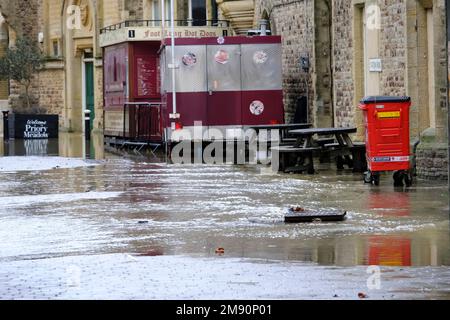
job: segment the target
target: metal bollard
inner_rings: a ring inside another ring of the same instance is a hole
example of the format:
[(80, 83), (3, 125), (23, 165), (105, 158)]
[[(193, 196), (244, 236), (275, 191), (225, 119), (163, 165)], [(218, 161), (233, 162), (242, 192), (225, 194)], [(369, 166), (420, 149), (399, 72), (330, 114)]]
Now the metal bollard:
[(3, 115), (3, 134), (4, 140), (9, 140), (9, 118), (8, 120), (9, 115), (9, 111), (2, 111)]
[(86, 110), (84, 111), (85, 127), (85, 136), (86, 140), (90, 140), (91, 132), (91, 122), (90, 115), (91, 111), (90, 110)]

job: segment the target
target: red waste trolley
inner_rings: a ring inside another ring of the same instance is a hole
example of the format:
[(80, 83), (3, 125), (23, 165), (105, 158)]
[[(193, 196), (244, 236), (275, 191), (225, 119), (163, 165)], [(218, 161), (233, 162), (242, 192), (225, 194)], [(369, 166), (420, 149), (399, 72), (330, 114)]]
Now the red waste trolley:
[(404, 186), (403, 180), (408, 187), (412, 184), (412, 176), (410, 172), (410, 147), (409, 124), (409, 110), (411, 105), (411, 101), (410, 97), (373, 96), (365, 97), (360, 103), (359, 107), (364, 113), (366, 136), (366, 141), (367, 159), (369, 171), (365, 173), (364, 182), (379, 185), (380, 181), (380, 173), (384, 171), (394, 171), (394, 182), (395, 186)]

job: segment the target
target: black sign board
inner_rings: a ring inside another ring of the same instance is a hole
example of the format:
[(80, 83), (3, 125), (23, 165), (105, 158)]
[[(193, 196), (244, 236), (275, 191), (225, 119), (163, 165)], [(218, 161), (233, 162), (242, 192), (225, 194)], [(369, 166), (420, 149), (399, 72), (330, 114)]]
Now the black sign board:
[(9, 122), (8, 120), (10, 138), (21, 139), (45, 139), (58, 138), (58, 129), (59, 115), (44, 115), (14, 114), (10, 114), (9, 117)]

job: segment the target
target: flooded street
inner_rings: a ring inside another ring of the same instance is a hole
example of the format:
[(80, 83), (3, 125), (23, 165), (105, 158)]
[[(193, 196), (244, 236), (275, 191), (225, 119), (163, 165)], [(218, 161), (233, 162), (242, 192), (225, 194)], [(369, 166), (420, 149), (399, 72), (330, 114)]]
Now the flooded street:
[[(334, 294), (342, 298), (357, 299), (360, 291), (367, 292), (367, 266), (381, 266), (381, 281), (386, 281), (383, 289), (369, 292), (369, 298), (450, 298), (450, 231), (447, 184), (443, 182), (418, 181), (406, 191), (393, 188), (391, 176), (383, 176), (380, 187), (364, 185), (361, 175), (345, 170), (337, 173), (333, 167), (324, 165), (316, 175), (277, 175), (262, 167), (248, 166), (170, 165), (154, 157), (124, 157), (103, 151), (101, 139), (94, 139), (89, 146), (83, 145), (83, 138), (68, 135), (60, 138), (57, 148), (52, 142), (44, 147), (46, 154), (68, 157), (90, 157), (98, 160), (98, 165), (37, 171), (0, 171), (0, 298), (166, 298), (275, 298), (289, 299), (306, 298), (332, 299)], [(331, 208), (349, 212), (346, 221), (335, 223), (284, 224), (284, 215), (288, 207), (301, 206), (308, 209)], [(95, 290), (74, 290), (72, 286), (66, 287), (69, 266), (77, 266), (82, 284), (109, 283)], [(0, 150), (5, 155), (40, 155), (38, 148), (20, 146), (11, 142)], [(118, 272), (122, 275), (112, 284), (108, 279)], [(108, 285), (123, 288), (109, 294)], [(225, 249), (224, 255), (217, 255), (215, 251), (220, 247)], [(148, 287), (159, 285), (161, 290), (153, 292)], [(221, 278), (216, 283), (212, 280), (216, 272)], [(281, 288), (277, 281), (288, 284)]]

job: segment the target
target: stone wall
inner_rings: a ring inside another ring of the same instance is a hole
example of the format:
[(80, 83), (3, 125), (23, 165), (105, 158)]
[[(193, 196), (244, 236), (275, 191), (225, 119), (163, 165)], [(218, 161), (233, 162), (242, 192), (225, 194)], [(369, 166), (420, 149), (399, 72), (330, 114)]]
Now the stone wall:
[[(443, 160), (448, 152), (441, 145), (447, 141), (447, 58), (445, 35), (445, 0), (359, 0), (355, 1), (341, 0), (332, 0), (332, 37), (331, 48), (334, 125), (339, 127), (358, 126), (357, 140), (364, 140), (364, 127), (362, 113), (357, 106), (366, 93), (364, 53), (363, 18), (364, 8), (376, 3), (380, 10), (379, 31), (370, 35), (378, 34), (378, 53), (372, 53), (374, 58), (380, 58), (382, 62), (382, 72), (377, 75), (370, 73), (371, 81), (376, 78), (375, 84), (379, 86), (379, 94), (398, 96), (410, 95), (413, 99), (411, 110), (411, 143), (422, 140), (417, 153), (418, 176), (429, 177), (445, 177), (447, 169)], [(327, 121), (320, 120), (322, 103), (326, 100), (327, 86), (319, 87), (327, 80), (326, 39), (324, 33), (325, 16), (319, 12), (323, 9), (323, 4), (318, 4), (321, 0), (312, 1), (304, 0), (293, 1), (271, 0), (260, 0), (255, 2), (255, 25), (264, 16), (269, 16), (272, 32), (283, 37), (283, 80), (284, 98), (287, 122), (291, 120), (295, 110), (296, 98), (308, 92), (310, 106), (309, 113), (314, 125), (324, 125)], [(428, 107), (427, 87), (428, 77), (427, 26), (423, 19), (424, 9), (433, 8), (433, 40), (434, 61), (433, 85), (430, 89), (434, 93), (435, 101)], [(307, 74), (300, 69), (298, 63), (301, 52), (310, 55), (311, 68)], [(428, 129), (434, 122), (435, 128)]]
[(103, 8), (103, 26), (101, 27), (104, 27), (119, 23), (122, 21), (121, 11), (119, 10), (120, 4), (123, 0), (109, 0), (108, 3), (104, 3)]
[(406, 31), (405, 27), (406, 9), (405, 0), (399, 0), (395, 1), (383, 1), (381, 7), (381, 21), (380, 44), (380, 55), (383, 65), (383, 71), (380, 76), (380, 83), (381, 95), (385, 95), (402, 96), (406, 95), (405, 71), (406, 63)]
[[(9, 87), (8, 80), (0, 80), (0, 100), (6, 100), (8, 99), (9, 91)], [(3, 39), (1, 34), (0, 35), (0, 57), (3, 57), (6, 51), (8, 44), (8, 43), (7, 39)], [(1, 28), (0, 30), (0, 32), (1, 32)]]
[[(126, 16), (123, 16), (124, 20), (142, 20), (144, 15), (143, 11), (143, 7), (144, 3), (143, 0), (123, 0), (123, 9), (126, 11), (124, 12)], [(108, 6), (108, 4), (105, 5)], [(121, 9), (120, 6), (119, 9)]]
[(355, 83), (353, 69), (353, 58), (355, 50), (352, 28), (353, 14), (353, 7), (350, 0), (333, 0), (333, 54), (334, 74), (333, 81), (334, 93), (335, 125), (345, 127), (351, 126), (355, 124), (355, 114), (356, 110), (355, 101)]
[(48, 114), (58, 114), (62, 120), (64, 108), (64, 71), (62, 62), (47, 63), (47, 68), (43, 71), (39, 73), (39, 86), (40, 106), (43, 111)]
[(41, 8), (41, 0), (13, 0), (15, 1), (7, 0), (0, 0), (0, 10), (6, 18), (8, 22), (14, 29), (19, 35), (27, 35), (31, 37), (34, 36), (37, 40), (37, 34), (40, 29), (41, 25), (38, 20)]
[[(280, 0), (264, 0), (255, 2), (255, 23), (262, 18), (264, 11), (269, 14), (271, 33), (282, 36), (282, 54), (283, 76), (284, 103), (286, 114), (285, 116), (288, 123), (292, 121), (295, 114), (297, 99), (301, 96), (308, 96), (309, 106), (310, 107), (309, 114), (313, 115), (313, 108), (314, 90), (311, 76), (314, 72), (314, 4), (312, 0), (293, 1), (289, 2)], [(302, 55), (309, 55), (311, 68), (306, 72), (301, 69), (299, 61)]]
[(448, 178), (448, 145), (444, 143), (422, 143), (417, 147), (416, 158), (416, 174), (421, 178), (436, 180), (443, 180)]
[[(23, 1), (16, 1), (0, 0), (0, 10), (5, 18), (9, 28), (14, 30), (14, 34), (18, 37), (26, 37), (37, 42), (38, 38), (38, 34), (41, 30), (42, 26), (42, 22), (40, 18), (42, 13), (41, 1), (35, 0)], [(16, 112), (27, 112), (26, 101), (23, 87), (11, 80), (10, 85), (9, 108)], [(38, 77), (35, 77), (30, 88), (30, 100), (32, 107), (31, 112), (39, 112), (39, 100), (38, 87), (39, 89)], [(9, 39), (10, 42), (16, 39)]]

